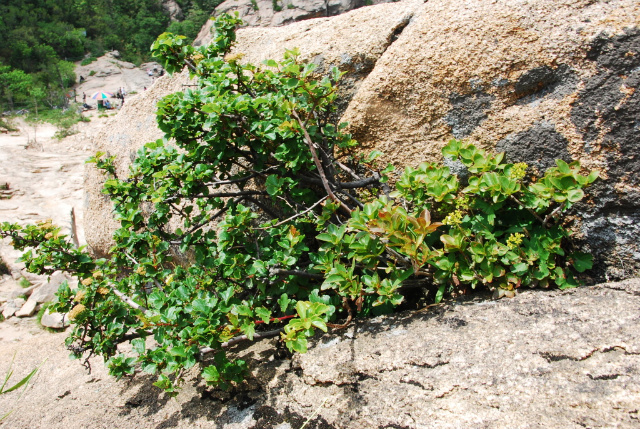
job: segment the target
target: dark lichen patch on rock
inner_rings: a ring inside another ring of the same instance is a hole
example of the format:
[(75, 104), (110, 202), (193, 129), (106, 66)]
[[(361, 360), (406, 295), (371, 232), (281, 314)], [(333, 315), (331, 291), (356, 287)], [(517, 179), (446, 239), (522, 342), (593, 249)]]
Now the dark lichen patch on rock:
[(566, 65), (561, 65), (555, 68), (546, 65), (528, 70), (521, 75), (514, 85), (514, 94), (517, 99), (525, 103), (531, 102), (551, 93), (568, 84), (574, 86), (577, 80), (574, 72)]
[(566, 162), (571, 162), (572, 160), (567, 148), (568, 142), (564, 136), (557, 132), (554, 125), (546, 121), (542, 121), (535, 124), (527, 130), (507, 137), (496, 144), (496, 152), (505, 152), (506, 157), (509, 162), (526, 162), (539, 173), (543, 174), (546, 169), (550, 167), (555, 167), (555, 159), (561, 159)]
[(487, 117), (487, 111), (490, 109), (492, 101), (496, 98), (492, 95), (484, 92), (479, 92), (474, 94), (464, 95), (453, 93), (449, 98), (453, 108), (445, 115), (443, 119), (447, 125), (451, 126), (451, 132), (455, 138), (463, 138), (470, 135)]
[(585, 82), (585, 87), (579, 94), (571, 113), (572, 122), (582, 134), (585, 142), (590, 145), (595, 142), (599, 143), (608, 161), (608, 175), (616, 181), (625, 176), (633, 186), (640, 184), (640, 179), (636, 173), (640, 168), (640, 129), (640, 66), (640, 30), (629, 30), (623, 35), (604, 40), (602, 35), (594, 41), (587, 57), (600, 65), (599, 71), (595, 76)]
[(637, 239), (640, 229), (640, 193), (637, 189), (640, 184), (640, 86), (640, 29), (627, 29), (624, 34), (615, 36), (600, 35), (592, 43), (586, 58), (597, 63), (598, 72), (584, 83), (584, 89), (580, 91), (571, 111), (571, 119), (585, 142), (585, 151), (598, 155), (606, 162), (606, 179), (595, 182), (590, 191), (593, 204), (578, 204), (575, 209), (584, 219), (582, 227), (586, 243), (596, 258), (596, 267), (608, 267), (595, 274), (600, 279), (618, 279), (637, 274), (640, 270), (640, 251)]
[(640, 29), (636, 28), (630, 28), (625, 31), (624, 34), (611, 37), (605, 34), (600, 35), (594, 39), (587, 54), (587, 59), (597, 62), (599, 66), (620, 72), (629, 71), (637, 67), (640, 60)]

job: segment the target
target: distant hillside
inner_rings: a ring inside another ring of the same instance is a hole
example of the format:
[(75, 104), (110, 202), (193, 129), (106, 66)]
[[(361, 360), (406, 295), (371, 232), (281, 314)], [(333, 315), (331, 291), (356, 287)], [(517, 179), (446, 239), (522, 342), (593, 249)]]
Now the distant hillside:
[(52, 106), (59, 105), (66, 91), (76, 80), (71, 62), (102, 55), (105, 51), (118, 50), (123, 60), (139, 64), (149, 59), (149, 48), (158, 35), (167, 30), (185, 35), (193, 40), (219, 0), (3, 0), (0, 4), (0, 32), (3, 42), (0, 46), (0, 110), (26, 108), (37, 102)]

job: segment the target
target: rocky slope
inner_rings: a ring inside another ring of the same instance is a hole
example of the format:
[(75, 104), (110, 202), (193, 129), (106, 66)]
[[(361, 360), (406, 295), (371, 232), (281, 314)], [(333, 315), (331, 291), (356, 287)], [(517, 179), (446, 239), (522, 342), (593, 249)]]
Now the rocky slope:
[(92, 360), (92, 374), (88, 374), (77, 361), (70, 361), (63, 346), (63, 334), (33, 333), (33, 327), (22, 321), (23, 339), (0, 347), (0, 373), (6, 370), (15, 352), (15, 379), (41, 364), (38, 375), (24, 392), (0, 396), (0, 411), (16, 409), (1, 428), (153, 428), (298, 429), (309, 419), (308, 428), (417, 428), (636, 428), (640, 426), (640, 334), (637, 309), (640, 305), (640, 280), (634, 280), (564, 291), (528, 291), (506, 301), (460, 301), (422, 311), (358, 322), (348, 329), (318, 338), (307, 354), (289, 358), (274, 347), (273, 340), (238, 346), (234, 351), (250, 363), (252, 377), (229, 392), (211, 391), (191, 374), (187, 374), (182, 392), (175, 400), (165, 397), (144, 374), (118, 382), (108, 376), (100, 360)]

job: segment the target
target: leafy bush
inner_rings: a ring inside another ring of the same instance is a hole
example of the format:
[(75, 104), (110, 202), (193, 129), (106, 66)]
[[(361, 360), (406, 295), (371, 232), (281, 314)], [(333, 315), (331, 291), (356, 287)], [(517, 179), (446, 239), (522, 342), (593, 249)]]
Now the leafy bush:
[(83, 59), (81, 62), (81, 66), (85, 66), (90, 64), (95, 61), (97, 61), (97, 59), (95, 56), (91, 56), (91, 57)]
[[(354, 316), (385, 313), (402, 302), (406, 282), (421, 287), (436, 302), (448, 293), (483, 287), (511, 296), (517, 287), (557, 285), (562, 288), (577, 285), (575, 274), (591, 267), (591, 257), (575, 250), (559, 216), (584, 196), (583, 189), (597, 178), (595, 173), (583, 175), (578, 164), (559, 161), (539, 179), (526, 175), (526, 165), (505, 163), (502, 154), (494, 155), (454, 139), (443, 149), (443, 155), (456, 161), (458, 175), (432, 162), (404, 170), (393, 192), (387, 184), (392, 165), (379, 172), (376, 166), (377, 151), (363, 157), (356, 151), (357, 142), (330, 118), (335, 111), (337, 68), (324, 78), (316, 75), (312, 64), (301, 64), (296, 51), (288, 51), (282, 61), (267, 60), (263, 67), (240, 63), (241, 55), (229, 53), (239, 20), (225, 15), (215, 21), (215, 39), (209, 46), (195, 48), (187, 44), (184, 37), (162, 34), (152, 48), (170, 74), (187, 66), (198, 86), (167, 96), (158, 103), (157, 120), (167, 139), (145, 144), (131, 167), (128, 179), (117, 176), (113, 158), (98, 153), (91, 161), (108, 176), (103, 191), (112, 199), (119, 225), (109, 259), (96, 259), (71, 244), (50, 221), (25, 227), (3, 223), (0, 234), (12, 238), (15, 248), (28, 249), (22, 259), (31, 272), (51, 273), (58, 268), (76, 274), (81, 284), (76, 292), (63, 283), (51, 311), (68, 312), (74, 327), (66, 343), (76, 356), (102, 354), (115, 377), (133, 374), (136, 366), (158, 377), (156, 385), (173, 394), (184, 370), (200, 364), (202, 377), (210, 384), (225, 387), (242, 379), (247, 363), (229, 358), (224, 348), (238, 341), (278, 334), (291, 351), (304, 352), (315, 331), (346, 326)], [(132, 342), (133, 353), (125, 356), (117, 348), (122, 342)], [(268, 331), (271, 323), (285, 328)]]
[(68, 136), (73, 135), (78, 133), (76, 125), (79, 122), (83, 122), (85, 121), (84, 117), (73, 108), (69, 108), (67, 109), (42, 109), (37, 114), (34, 112), (30, 112), (26, 119), (30, 122), (47, 122), (55, 125), (57, 129), (53, 137), (57, 139), (62, 139)]
[(7, 131), (12, 132), (18, 131), (18, 127), (17, 129), (12, 123), (10, 118), (6, 118), (0, 117), (0, 128), (1, 128)]

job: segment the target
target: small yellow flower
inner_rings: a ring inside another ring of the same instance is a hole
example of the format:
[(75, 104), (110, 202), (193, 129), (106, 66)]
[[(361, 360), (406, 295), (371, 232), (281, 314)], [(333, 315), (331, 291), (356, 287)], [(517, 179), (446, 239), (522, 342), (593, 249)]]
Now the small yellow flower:
[(53, 238), (53, 233), (50, 232), (45, 235), (45, 239), (49, 239)]
[(97, 293), (104, 296), (108, 294), (109, 290), (108, 288), (104, 287), (98, 287), (96, 291)]
[(467, 208), (469, 204), (470, 201), (468, 195), (464, 194), (465, 195), (460, 196), (455, 200), (455, 204), (457, 208)]
[(98, 279), (102, 278), (103, 277), (103, 273), (100, 271), (95, 271), (93, 274), (93, 278)]
[(46, 219), (46, 220), (38, 222), (37, 223), (38, 226), (43, 229), (47, 229), (52, 227), (52, 219)]
[(85, 286), (90, 286), (93, 282), (93, 278), (89, 278), (91, 277), (87, 278), (86, 278), (81, 281), (81, 284)]
[(518, 233), (514, 233), (509, 236), (507, 241), (507, 245), (512, 251), (521, 245), (524, 237), (524, 234)]
[(80, 302), (84, 299), (86, 295), (86, 291), (84, 290), (79, 290), (73, 300), (75, 302)]
[(512, 167), (509, 174), (509, 178), (517, 180), (521, 180), (525, 177), (528, 166), (526, 163), (517, 163), (512, 166)]
[(443, 221), (443, 224), (453, 226), (461, 224), (464, 216), (464, 213), (460, 210), (455, 210), (447, 215)]
[(224, 59), (228, 62), (230, 63), (234, 63), (242, 59), (245, 55), (244, 53), (236, 53), (234, 54), (227, 54)]
[(86, 311), (86, 307), (82, 304), (77, 304), (79, 305), (74, 306), (72, 310), (68, 313), (69, 320), (76, 320), (80, 315)]
[(144, 267), (139, 265), (135, 272), (140, 275), (145, 275), (146, 273), (146, 271)]

